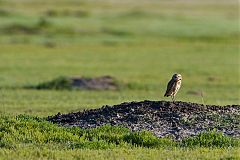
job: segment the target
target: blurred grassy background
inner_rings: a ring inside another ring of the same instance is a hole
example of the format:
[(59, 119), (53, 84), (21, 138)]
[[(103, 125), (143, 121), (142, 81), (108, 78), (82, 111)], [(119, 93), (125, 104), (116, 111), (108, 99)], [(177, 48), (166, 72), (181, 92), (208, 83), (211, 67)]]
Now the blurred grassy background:
[[(238, 2), (234, 0), (205, 0), (201, 1), (179, 0), (165, 0), (161, 1), (153, 0), (140, 0), (136, 1), (124, 0), (119, 1), (111, 0), (86, 0), (82, 1), (72, 0), (43, 0), (39, 1), (33, 0), (0, 0), (0, 113), (5, 114), (18, 114), (22, 113), (45, 116), (61, 112), (77, 111), (82, 109), (99, 107), (106, 104), (115, 104), (127, 101), (150, 99), (151, 100), (170, 100), (163, 97), (168, 81), (175, 72), (181, 73), (183, 77), (182, 87), (177, 96), (177, 100), (220, 105), (240, 103), (240, 95), (239, 90), (240, 86), (239, 27)], [(110, 75), (115, 77), (123, 83), (131, 83), (133, 87), (118, 91), (61, 91), (47, 90), (41, 91), (20, 88), (26, 85), (36, 85), (42, 82), (48, 81), (60, 76), (100, 76), (102, 75)], [(202, 91), (204, 97), (199, 96)]]

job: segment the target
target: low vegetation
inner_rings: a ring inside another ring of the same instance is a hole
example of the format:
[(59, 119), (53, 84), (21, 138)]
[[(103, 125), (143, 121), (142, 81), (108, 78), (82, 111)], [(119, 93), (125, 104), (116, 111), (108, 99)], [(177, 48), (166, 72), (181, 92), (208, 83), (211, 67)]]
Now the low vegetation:
[(54, 146), (58, 149), (75, 149), (79, 148), (84, 149), (103, 149), (124, 148), (141, 147), (148, 148), (152, 148), (195, 147), (214, 147), (219, 148), (236, 147), (240, 147), (240, 140), (226, 136), (225, 137), (222, 133), (218, 133), (213, 131), (199, 134), (195, 137), (191, 138), (187, 138), (181, 141), (175, 141), (168, 138), (158, 138), (151, 133), (147, 131), (135, 132), (131, 132), (129, 129), (121, 127), (105, 126), (100, 127), (93, 129), (82, 129), (78, 127), (70, 127), (72, 128), (61, 127), (54, 124), (48, 122), (43, 118), (34, 117), (25, 115), (20, 115), (15, 117), (3, 116), (0, 119), (1, 130), (0, 131), (0, 144), (1, 148), (5, 148), (12, 149), (21, 147), (22, 145), (43, 146), (49, 147)]
[(42, 82), (39, 84), (35, 86), (27, 86), (24, 88), (35, 89), (46, 89), (61, 90), (71, 90), (75, 88), (72, 85), (72, 83), (70, 79), (66, 77), (59, 77), (51, 81), (46, 82)]

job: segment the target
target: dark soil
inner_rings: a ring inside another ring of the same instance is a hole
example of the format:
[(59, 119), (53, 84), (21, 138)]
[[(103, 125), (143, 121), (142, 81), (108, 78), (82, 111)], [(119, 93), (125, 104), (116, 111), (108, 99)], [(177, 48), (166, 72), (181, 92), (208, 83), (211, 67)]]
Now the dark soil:
[(65, 114), (58, 114), (54, 116), (48, 117), (48, 121), (62, 125), (67, 127), (76, 126), (83, 128), (93, 128), (107, 124), (115, 126), (124, 126), (134, 131), (147, 130), (152, 132), (159, 137), (171, 137), (177, 140), (180, 140), (186, 137), (194, 136), (201, 132), (216, 129), (216, 131), (220, 131), (227, 135), (235, 137), (240, 137), (240, 105), (229, 105), (225, 106), (207, 105), (192, 103), (177, 101), (178, 102), (158, 101), (144, 101), (140, 102), (132, 102), (111, 106), (104, 106), (98, 109), (93, 109), (80, 112)]

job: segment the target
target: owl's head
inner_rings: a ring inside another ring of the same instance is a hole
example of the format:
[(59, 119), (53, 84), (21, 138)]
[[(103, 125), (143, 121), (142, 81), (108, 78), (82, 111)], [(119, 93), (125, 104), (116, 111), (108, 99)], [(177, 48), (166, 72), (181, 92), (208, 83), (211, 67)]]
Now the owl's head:
[(172, 79), (179, 81), (177, 80), (182, 80), (182, 76), (181, 75), (176, 73), (176, 75), (175, 73), (172, 77)]

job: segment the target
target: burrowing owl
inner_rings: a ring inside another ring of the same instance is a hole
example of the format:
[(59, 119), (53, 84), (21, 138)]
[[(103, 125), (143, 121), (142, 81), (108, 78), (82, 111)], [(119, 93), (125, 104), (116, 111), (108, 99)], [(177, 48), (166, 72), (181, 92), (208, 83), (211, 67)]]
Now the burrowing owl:
[(172, 100), (174, 101), (175, 96), (180, 88), (181, 87), (181, 83), (182, 77), (180, 74), (174, 74), (172, 77), (172, 78), (168, 83), (166, 92), (164, 96), (165, 97), (171, 96)]

